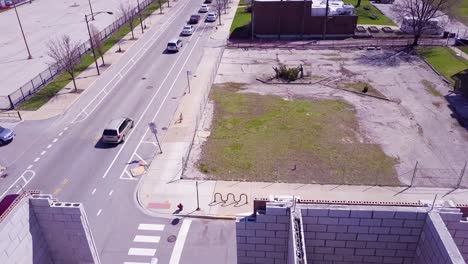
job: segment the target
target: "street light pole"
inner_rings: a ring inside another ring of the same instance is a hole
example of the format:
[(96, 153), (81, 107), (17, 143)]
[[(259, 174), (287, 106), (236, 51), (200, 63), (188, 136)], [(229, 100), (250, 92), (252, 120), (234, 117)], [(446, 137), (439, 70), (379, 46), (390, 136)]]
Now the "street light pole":
[(97, 74), (100, 75), (99, 67), (97, 62), (97, 58), (96, 57), (94, 48), (91, 34), (89, 26), (88, 15), (85, 14), (85, 20), (87, 25), (87, 29), (89, 34), (90, 42), (93, 55), (95, 61), (95, 65), (97, 70)]
[(197, 201), (197, 206), (196, 210), (199, 211), (200, 211), (199, 203), (199, 199), (198, 184), (198, 179), (196, 182), (196, 187)]
[(188, 92), (190, 95), (191, 90), (190, 81), (190, 77), (191, 71), (187, 70), (187, 76), (188, 88)]
[(139, 0), (137, 0), (137, 5), (138, 11), (140, 22), (142, 33), (143, 34), (144, 32), (143, 23), (141, 15), (140, 5)]
[(15, 3), (14, 7), (16, 15), (21, 31), (27, 50), (28, 54), (28, 59), (32, 59), (31, 52), (30, 52), (28, 44), (26, 40), (24, 32), (22, 26), (17, 10), (16, 4)]
[(91, 0), (89, 0), (89, 4), (92, 18), (92, 20), (95, 20), (93, 10), (92, 9)]

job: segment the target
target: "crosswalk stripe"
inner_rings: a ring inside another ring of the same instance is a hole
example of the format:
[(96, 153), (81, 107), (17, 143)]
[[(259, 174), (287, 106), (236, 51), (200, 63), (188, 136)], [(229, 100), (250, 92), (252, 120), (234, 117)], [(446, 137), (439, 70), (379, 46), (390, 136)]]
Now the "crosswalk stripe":
[(149, 264), (151, 263), (145, 262), (125, 262), (122, 264)]
[(128, 252), (128, 255), (146, 256), (154, 256), (156, 252), (156, 249), (142, 248), (130, 248)]
[(164, 229), (164, 225), (160, 224), (139, 224), (138, 229), (139, 230), (144, 230), (159, 231), (163, 231)]
[(160, 236), (148, 236), (136, 235), (133, 241), (136, 242), (156, 243), (159, 243), (160, 239)]

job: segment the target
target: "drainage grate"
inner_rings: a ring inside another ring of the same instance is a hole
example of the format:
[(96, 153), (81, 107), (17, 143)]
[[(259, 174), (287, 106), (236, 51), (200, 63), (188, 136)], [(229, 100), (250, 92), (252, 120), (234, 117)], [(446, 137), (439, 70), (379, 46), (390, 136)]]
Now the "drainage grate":
[(168, 237), (167, 240), (169, 242), (175, 242), (177, 239), (178, 238), (174, 235), (172, 235)]

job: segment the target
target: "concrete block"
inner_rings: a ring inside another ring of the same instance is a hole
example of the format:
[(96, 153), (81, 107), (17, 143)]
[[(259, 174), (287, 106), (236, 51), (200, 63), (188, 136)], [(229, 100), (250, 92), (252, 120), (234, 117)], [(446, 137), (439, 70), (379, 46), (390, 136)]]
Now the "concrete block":
[(318, 218), (317, 216), (313, 217), (305, 216), (307, 217), (302, 217), (302, 220), (303, 224), (307, 224), (305, 225), (312, 224), (317, 224), (318, 222)]
[(312, 252), (319, 254), (334, 254), (334, 252), (335, 248), (333, 247), (317, 247), (313, 248), (314, 251)]
[(427, 212), (418, 212), (417, 217), (418, 220), (426, 220), (427, 214)]
[(248, 230), (252, 229), (265, 230), (266, 228), (266, 224), (264, 223), (250, 222), (246, 222), (245, 225), (245, 229), (249, 229)]
[[(78, 228), (83, 228), (83, 227), (82, 223), (78, 222), (62, 222), (64, 223), (64, 227), (67, 228), (73, 229)], [(58, 225), (60, 225), (60, 223), (58, 222), (53, 223), (57, 226)]]
[(399, 240), (399, 235), (379, 235), (378, 240), (380, 242), (398, 242)]
[(339, 220), (338, 218), (326, 217), (318, 217), (318, 224), (331, 225), (337, 225)]
[(360, 220), (359, 218), (339, 218), (339, 225), (354, 226), (359, 226)]
[(378, 236), (373, 234), (358, 234), (357, 239), (357, 241), (377, 241)]
[(401, 235), (410, 235), (412, 230), (411, 228), (394, 227), (392, 227), (390, 231), (390, 234)]
[(363, 263), (363, 260), (364, 256), (346, 256), (346, 259), (348, 262), (347, 264), (349, 264), (350, 261), (352, 263)]
[(284, 259), (285, 255), (285, 253), (283, 252), (266, 252), (266, 257), (268, 258), (283, 259)]
[(381, 226), (382, 222), (382, 219), (367, 219), (363, 218), (361, 219), (360, 220), (360, 226)]
[(289, 231), (276, 231), (276, 237), (279, 238), (288, 238), (289, 236)]
[(349, 248), (336, 248), (335, 250), (335, 254), (340, 255), (346, 255), (344, 256), (350, 255), (354, 255), (355, 251), (355, 249)]
[(344, 209), (330, 209), (329, 212), (329, 216), (332, 217), (346, 218), (350, 216), (351, 210), (346, 208), (342, 208)]
[[(387, 248), (390, 249), (395, 249), (401, 251), (405, 251), (407, 248), (407, 243), (400, 243), (391, 242), (387, 243)], [(398, 238), (396, 235), (396, 240), (397, 242)]]
[(237, 256), (240, 257), (245, 257), (246, 255), (246, 251), (242, 250), (237, 250)]
[(372, 242), (367, 242), (366, 244), (366, 248), (377, 249), (385, 249), (386, 247), (386, 243)]
[(375, 256), (375, 249), (355, 249), (355, 254), (359, 256)]
[(255, 250), (255, 245), (251, 244), (247, 244), (237, 243), (237, 248), (238, 250), (253, 251)]
[(253, 257), (239, 257), (238, 255), (238, 264), (253, 264), (251, 263), (255, 264), (255, 258)]
[(288, 226), (286, 224), (272, 223), (267, 223), (266, 228), (266, 230), (274, 230), (283, 231), (288, 230)]
[(363, 226), (349, 226), (348, 229), (348, 233), (353, 233), (364, 234), (368, 234), (369, 232), (369, 227)]
[(422, 228), (424, 225), (424, 221), (420, 220), (404, 220), (404, 227), (418, 228)]
[(383, 262), (384, 263), (393, 263), (398, 264), (403, 263), (403, 261), (404, 259), (400, 257), (384, 257)]
[(366, 242), (360, 241), (346, 241), (346, 248), (366, 248)]
[(422, 230), (422, 228), (412, 228), (411, 231), (411, 233), (409, 234), (413, 235), (417, 235), (419, 236), (421, 234)]
[(71, 216), (70, 214), (72, 221), (81, 222), (82, 220), (82, 215), (72, 214)]
[(376, 249), (376, 256), (395, 256), (396, 252), (396, 250), (390, 249)]
[(411, 258), (414, 257), (414, 253), (416, 252), (408, 250), (403, 250), (399, 249), (398, 251), (397, 249), (395, 256), (400, 257), (407, 257)]
[(79, 207), (64, 207), (62, 208), (62, 212), (63, 214), (78, 215), (82, 215), (82, 210), (81, 206)]
[(397, 211), (395, 214), (394, 218), (397, 219), (417, 219), (417, 216), (418, 212), (414, 211), (415, 212), (403, 211)]
[(244, 230), (247, 231), (253, 231), (251, 232), (255, 231), (255, 236), (260, 237), (275, 237), (275, 231), (265, 230)]
[(249, 244), (265, 244), (265, 237), (246, 237), (246, 242)]
[(325, 254), (324, 256), (324, 260), (335, 261), (341, 261), (343, 260), (343, 256), (341, 255), (331, 255)]
[(373, 256), (364, 256), (363, 258), (363, 262), (366, 263), (382, 263), (383, 259), (383, 257)]
[(255, 258), (255, 263), (260, 264), (274, 264), (274, 259), (272, 258)]
[(310, 209), (311, 208), (307, 209), (307, 213), (306, 216), (328, 216), (329, 212), (329, 209), (318, 208)]
[(355, 241), (357, 237), (357, 234), (349, 233), (337, 233), (336, 238), (336, 240), (351, 241)]
[(288, 248), (287, 246), (283, 245), (275, 245), (275, 251), (280, 252), (287, 252)]
[(71, 221), (71, 217), (70, 215), (60, 214), (54, 214), (54, 220), (57, 221)]
[(275, 264), (284, 264), (286, 262), (285, 259), (275, 259)]
[(276, 216), (277, 218), (277, 223), (290, 224), (290, 216)]
[(416, 250), (417, 246), (417, 244), (415, 243), (408, 243), (407, 245), (407, 249), (410, 250)]
[(275, 250), (275, 246), (273, 245), (264, 245), (258, 244), (254, 246), (257, 251), (273, 251)]
[(239, 220), (241, 221), (237, 221), (236, 224), (236, 229), (246, 229), (246, 221), (244, 220)]
[(307, 256), (312, 260), (314, 260), (310, 262), (314, 263), (318, 263), (316, 262), (324, 259), (324, 255), (322, 254), (317, 254), (313, 253), (315, 254), (311, 254)]
[(373, 211), (369, 210), (361, 209), (363, 210), (357, 209), (353, 209), (351, 212), (350, 217), (353, 218), (372, 218)]
[(246, 243), (246, 238), (248, 237), (241, 237), (237, 236), (236, 239), (236, 243)]
[(400, 242), (417, 243), (419, 239), (419, 237), (417, 236), (400, 236), (399, 240)]
[(404, 221), (405, 220), (395, 219), (382, 219), (382, 226), (385, 227), (403, 227)]
[[(247, 237), (255, 236), (256, 234), (256, 230), (251, 230), (240, 229), (236, 230), (237, 237), (238, 236)], [(259, 231), (258, 229), (257, 231)]]
[(266, 209), (266, 215), (273, 215), (277, 216), (279, 215), (284, 216), (289, 215), (289, 208), (287, 207), (275, 207), (267, 206)]
[(308, 224), (305, 229), (310, 232), (310, 231), (315, 232), (325, 232), (327, 228), (327, 226), (326, 225), (316, 224)]
[(445, 221), (443, 222), (448, 222), (455, 221), (459, 222), (462, 218), (462, 213), (454, 213), (443, 212), (439, 213), (440, 217)]
[(50, 207), (52, 203), (52, 201), (46, 198), (32, 198), (28, 200), (30, 204), (35, 210), (36, 208), (37, 207)]
[(394, 218), (395, 212), (396, 211), (374, 211), (373, 214), (372, 218), (377, 218), (390, 219)]
[(308, 231), (304, 232), (304, 235), (305, 239), (315, 239), (316, 237), (316, 232), (306, 232)]
[(307, 242), (306, 245), (308, 247), (321, 247), (325, 246), (325, 240), (313, 239), (314, 240), (309, 240), (308, 244)]
[(390, 227), (370, 227), (369, 229), (369, 233), (372, 234), (389, 234), (390, 232)]
[(455, 235), (454, 237), (457, 238), (468, 238), (468, 231), (462, 230), (456, 230)]
[(325, 244), (327, 247), (342, 248), (346, 247), (346, 241), (330, 240), (326, 240)]
[(265, 252), (263, 251), (259, 251), (256, 250), (252, 251), (246, 251), (246, 255), (249, 257), (265, 257)]
[(267, 215), (259, 214), (258, 216), (257, 214), (256, 221), (258, 223), (276, 223), (276, 216), (272, 215)]
[(275, 238), (273, 239), (266, 239), (266, 243), (264, 244), (273, 245), (286, 245), (288, 244), (288, 240), (285, 238)]
[(347, 226), (335, 225), (328, 225), (327, 228), (327, 232), (345, 233), (346, 233), (348, 228)]
[(316, 239), (333, 240), (335, 239), (336, 235), (335, 233), (321, 232), (317, 232), (316, 235)]

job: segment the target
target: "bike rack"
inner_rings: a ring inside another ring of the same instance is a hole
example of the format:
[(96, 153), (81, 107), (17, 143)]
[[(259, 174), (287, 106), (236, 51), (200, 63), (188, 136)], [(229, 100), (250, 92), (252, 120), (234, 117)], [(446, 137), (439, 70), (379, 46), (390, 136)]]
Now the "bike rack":
[[(239, 199), (236, 199), (236, 197), (234, 193), (228, 193), (226, 197), (226, 199), (224, 199), (222, 193), (217, 192), (217, 193), (214, 194), (213, 201), (209, 204), (221, 203), (224, 205), (228, 202), (230, 197), (232, 196), (232, 199), (236, 207), (237, 206), (238, 206), (242, 200), (243, 196), (245, 199), (245, 203), (244, 203), (240, 205), (248, 204), (248, 197), (245, 193), (241, 193), (239, 196)], [(219, 197), (219, 201), (218, 199)]]

